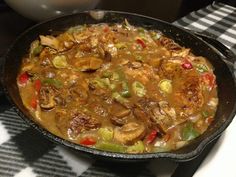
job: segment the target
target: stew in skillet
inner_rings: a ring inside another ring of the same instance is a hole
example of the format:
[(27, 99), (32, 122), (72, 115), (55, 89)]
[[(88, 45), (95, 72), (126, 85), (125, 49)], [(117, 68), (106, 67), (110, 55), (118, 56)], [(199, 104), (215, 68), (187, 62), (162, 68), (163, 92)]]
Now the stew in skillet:
[(38, 39), (32, 42), (28, 54), (24, 58), (17, 79), (18, 86), (23, 103), (38, 123), (56, 135), (78, 144), (108, 151), (128, 153), (160, 152), (174, 150), (184, 146), (204, 132), (214, 119), (218, 101), (216, 84), (212, 66), (205, 57), (193, 55), (189, 48), (182, 47), (158, 31), (150, 30), (130, 25), (126, 19), (123, 24), (97, 24), (72, 27), (57, 36), (49, 35), (40, 35)]

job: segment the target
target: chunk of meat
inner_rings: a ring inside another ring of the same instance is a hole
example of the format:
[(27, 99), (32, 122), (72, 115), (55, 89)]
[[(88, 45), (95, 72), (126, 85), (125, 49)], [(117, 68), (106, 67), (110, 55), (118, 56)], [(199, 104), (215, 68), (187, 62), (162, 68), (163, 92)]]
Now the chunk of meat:
[(79, 135), (78, 134), (86, 130), (96, 129), (100, 127), (101, 126), (101, 122), (96, 118), (84, 113), (76, 112), (78, 113), (76, 113), (72, 115), (72, 119), (69, 124), (69, 128), (68, 133), (71, 138), (75, 138)]
[(151, 127), (152, 125), (152, 123), (149, 115), (147, 111), (146, 113), (146, 111), (139, 108), (134, 108), (133, 111), (134, 116), (139, 120), (141, 121), (146, 125), (148, 126), (146, 127)]
[(59, 40), (56, 38), (52, 36), (46, 36), (40, 35), (39, 38), (40, 36), (40, 40), (41, 44), (52, 48), (58, 50), (59, 48)]
[(159, 129), (164, 134), (167, 130), (169, 128), (173, 125), (176, 120), (176, 113), (174, 109), (175, 108), (170, 107), (168, 103), (169, 102), (164, 101), (156, 102), (145, 98), (140, 100), (136, 103), (136, 107), (133, 109), (133, 113), (136, 118), (141, 121), (148, 127), (151, 129)]
[(57, 38), (59, 41), (59, 46), (58, 50), (61, 51), (63, 51), (71, 49), (75, 43), (75, 41), (72, 35), (68, 33), (64, 33), (60, 34)]
[(126, 75), (127, 74), (130, 77), (132, 77), (138, 81), (139, 81), (144, 84), (149, 82), (150, 79), (154, 79), (159, 80), (159, 78), (155, 73), (155, 72), (151, 66), (146, 64), (143, 64), (143, 67), (141, 67), (137, 69), (128, 66), (124, 67), (124, 71)]
[(119, 142), (126, 145), (131, 145), (135, 143), (136, 141), (140, 140), (144, 137), (146, 133), (146, 129), (144, 125), (141, 123), (135, 122), (132, 122), (128, 123), (119, 128), (116, 128), (114, 131), (114, 139)]
[(98, 116), (104, 117), (108, 116), (108, 112), (106, 108), (102, 105), (98, 103), (91, 103), (93, 104), (89, 105), (89, 108), (95, 112)]
[(75, 64), (76, 67), (80, 67), (78, 68), (82, 71), (93, 71), (99, 69), (103, 63), (103, 62), (100, 58), (94, 57), (82, 57), (84, 58), (80, 58)]
[(190, 115), (195, 111), (196, 111), (203, 106), (204, 100), (203, 94), (201, 89), (201, 85), (199, 77), (195, 77), (194, 76), (186, 78), (182, 84), (181, 82), (179, 88), (177, 88), (174, 98), (175, 102), (185, 114)]
[(180, 64), (181, 64), (181, 60), (172, 60), (162, 59), (160, 65), (160, 69), (158, 73), (160, 74), (160, 76), (170, 80), (174, 80), (173, 79), (181, 77), (181, 76), (183, 72), (183, 70)]
[(55, 94), (55, 88), (54, 90), (52, 86), (42, 86), (39, 93), (39, 104), (42, 109), (49, 110), (55, 107), (56, 103), (54, 100)]
[(100, 56), (102, 58), (106, 61), (110, 62), (112, 58), (112, 57), (111, 53), (110, 53), (104, 49), (102, 45), (98, 45), (97, 49), (98, 53)]
[(69, 94), (68, 96), (72, 98), (72, 99), (77, 101), (81, 103), (81, 102), (86, 103), (88, 99), (89, 95), (88, 94), (88, 84), (85, 82), (83, 81), (79, 83), (77, 82), (73, 84), (69, 87)]
[(66, 111), (62, 110), (60, 110), (56, 112), (55, 115), (54, 119), (55, 119), (56, 126), (61, 133), (62, 135), (66, 135), (67, 133), (67, 131), (69, 127), (69, 119), (68, 119)]
[(162, 130), (162, 132), (165, 132), (175, 124), (176, 120), (176, 113), (175, 109), (169, 106), (168, 102), (164, 101), (160, 101), (157, 107), (153, 108), (151, 112), (151, 120), (155, 122), (158, 128)]

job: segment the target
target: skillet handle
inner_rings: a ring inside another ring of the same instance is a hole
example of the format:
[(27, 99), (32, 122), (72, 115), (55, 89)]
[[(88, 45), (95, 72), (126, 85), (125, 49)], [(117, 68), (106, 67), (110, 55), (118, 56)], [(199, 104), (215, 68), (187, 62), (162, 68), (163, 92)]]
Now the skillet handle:
[(193, 31), (189, 31), (194, 34), (208, 43), (221, 55), (224, 61), (228, 66), (230, 69), (234, 74), (234, 75), (236, 79), (236, 57), (234, 53), (223, 44), (217, 40), (213, 37), (212, 36), (208, 36), (204, 34), (197, 32)]

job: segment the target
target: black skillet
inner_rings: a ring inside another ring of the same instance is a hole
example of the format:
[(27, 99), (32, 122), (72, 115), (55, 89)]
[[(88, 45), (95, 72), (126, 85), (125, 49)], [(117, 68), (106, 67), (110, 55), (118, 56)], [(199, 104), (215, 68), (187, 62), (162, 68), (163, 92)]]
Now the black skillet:
[[(225, 63), (221, 54), (201, 39), (187, 31), (179, 28), (173, 25), (156, 19), (135, 14), (121, 12), (107, 11), (96, 11), (92, 12), (85, 12), (61, 17), (38, 24), (29, 29), (19, 36), (15, 42), (10, 48), (6, 54), (2, 69), (2, 82), (4, 86), (4, 91), (9, 100), (13, 105), (15, 110), (20, 116), (20, 117), (37, 130), (44, 136), (52, 141), (65, 146), (81, 153), (106, 159), (126, 161), (135, 161), (152, 159), (157, 158), (164, 158), (179, 161), (187, 161), (192, 159), (199, 155), (206, 146), (208, 144), (217, 138), (223, 132), (233, 119), (236, 109), (236, 86), (234, 78), (230, 70)], [(144, 27), (148, 29), (157, 29), (163, 32), (166, 36), (171, 38), (181, 45), (190, 48), (195, 55), (200, 55), (208, 58), (214, 67), (217, 79), (219, 103), (215, 119), (207, 131), (202, 135), (193, 141), (187, 146), (175, 151), (160, 153), (130, 154), (115, 153), (103, 151), (81, 146), (67, 141), (52, 134), (36, 123), (32, 119), (32, 117), (28, 111), (23, 105), (19, 94), (16, 82), (16, 78), (21, 62), (22, 57), (27, 53), (31, 42), (36, 39), (39, 35), (43, 34), (43, 35), (61, 32), (72, 26), (83, 24), (106, 23), (122, 23), (125, 18), (133, 25)]]

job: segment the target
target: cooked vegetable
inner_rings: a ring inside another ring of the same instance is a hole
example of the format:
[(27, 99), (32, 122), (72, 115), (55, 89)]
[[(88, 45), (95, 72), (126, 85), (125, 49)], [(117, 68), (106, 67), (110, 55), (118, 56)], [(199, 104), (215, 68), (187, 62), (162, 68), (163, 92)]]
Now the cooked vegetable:
[(77, 67), (82, 71), (91, 71), (96, 70), (100, 68), (103, 62), (100, 58), (94, 57), (87, 57), (83, 58), (80, 58), (75, 64), (76, 68)]
[(96, 148), (102, 150), (114, 152), (123, 152), (124, 154), (125, 150), (125, 147), (122, 145), (117, 144), (103, 141), (101, 142), (100, 142), (96, 144)]
[(40, 44), (39, 40), (36, 40), (32, 42), (30, 49), (30, 58), (34, 57), (38, 55), (39, 55), (43, 48), (44, 47)]
[(204, 84), (207, 88), (210, 92), (214, 87), (215, 85), (215, 75), (214, 77), (213, 73), (211, 73), (207, 72), (209, 73), (204, 73), (202, 76), (202, 80)]
[(127, 48), (127, 45), (124, 43), (117, 43), (116, 45), (115, 43), (115, 47), (118, 49), (122, 49)]
[(139, 97), (143, 97), (146, 93), (147, 92), (143, 84), (137, 81), (135, 81), (134, 83), (133, 81), (132, 87), (135, 94)]
[(116, 86), (114, 85), (116, 84), (112, 84), (108, 78), (96, 78), (92, 80), (91, 83), (98, 86), (98, 87), (103, 88), (108, 88), (112, 90), (114, 90)]
[(131, 93), (129, 87), (128, 82), (124, 81), (122, 83), (122, 87), (121, 96), (125, 97), (126, 98), (131, 97)]
[(145, 147), (142, 141), (137, 141), (134, 145), (130, 146), (127, 148), (127, 152), (132, 153), (140, 153), (144, 152), (145, 148)]
[(31, 98), (30, 106), (34, 109), (38, 108), (37, 107), (37, 99), (34, 95), (32, 99)]
[(36, 79), (34, 85), (36, 92), (39, 92), (41, 88), (41, 82), (38, 78), (37, 81)]
[(186, 145), (206, 131), (209, 125), (213, 122), (218, 103), (216, 79), (214, 73), (214, 69), (207, 59), (201, 56), (195, 56), (189, 48), (182, 47), (173, 40), (167, 37), (158, 30), (150, 30), (134, 26), (126, 20), (121, 24), (90, 24), (73, 27), (58, 35), (41, 35), (31, 43), (28, 55), (24, 57), (17, 78), (19, 92), (23, 103), (38, 123), (49, 131), (67, 140), (81, 145), (106, 151), (125, 153), (151, 153), (175, 150)]
[(197, 71), (199, 71), (201, 73), (208, 72), (209, 71), (207, 66), (204, 64), (197, 64), (196, 67)]
[(94, 138), (90, 137), (85, 137), (81, 139), (80, 142), (81, 145), (90, 146), (96, 144), (96, 140)]
[(44, 79), (43, 82), (42, 80), (43, 84), (47, 84), (55, 86), (57, 88), (62, 88), (63, 87), (63, 83), (60, 81), (56, 79), (46, 78), (48, 79)]
[(135, 58), (136, 61), (143, 62), (144, 60), (144, 58), (142, 56), (136, 55)]
[(54, 57), (52, 61), (52, 62), (54, 66), (55, 67), (59, 69), (66, 68), (68, 65), (67, 60), (65, 55), (60, 55), (55, 57)]
[(186, 59), (185, 59), (182, 65), (181, 66), (185, 69), (192, 69), (193, 67), (191, 62)]
[(24, 85), (28, 82), (29, 78), (29, 76), (27, 72), (23, 72), (25, 73), (20, 74), (18, 78), (19, 78), (19, 83), (20, 85)]
[(118, 92), (114, 92), (112, 95), (112, 99), (113, 98), (118, 102), (123, 103), (121, 104), (128, 102), (128, 100), (120, 95)]
[(113, 137), (113, 129), (109, 127), (103, 127), (105, 128), (100, 128), (98, 131), (99, 135), (101, 136), (103, 140), (108, 141), (112, 139)]
[(164, 79), (160, 81), (158, 85), (161, 91), (165, 93), (171, 93), (172, 91), (172, 81), (167, 79)]
[(119, 142), (123, 144), (133, 144), (138, 140), (142, 139), (145, 135), (146, 130), (144, 126), (144, 125), (135, 122), (131, 122), (124, 125), (120, 128), (116, 128), (114, 131), (114, 139)]
[(193, 124), (191, 123), (189, 123), (183, 128), (182, 133), (182, 138), (184, 141), (188, 141), (193, 139), (199, 136), (199, 134), (197, 130), (195, 129), (194, 128)]
[(39, 38), (40, 36), (40, 41), (42, 45), (50, 47), (57, 50), (58, 48), (59, 50), (59, 40), (56, 38), (52, 36), (48, 36), (50, 35), (46, 36), (40, 35)]
[(158, 134), (157, 130), (155, 130), (151, 131), (152, 132), (148, 135), (147, 136), (147, 141), (145, 141), (149, 144), (153, 142), (157, 136), (157, 132)]
[(137, 37), (136, 42), (142, 46), (142, 48), (146, 48), (146, 44), (145, 43), (142, 39), (138, 38)]
[(209, 116), (209, 115), (208, 111), (202, 111), (203, 118), (204, 116), (205, 118)]

